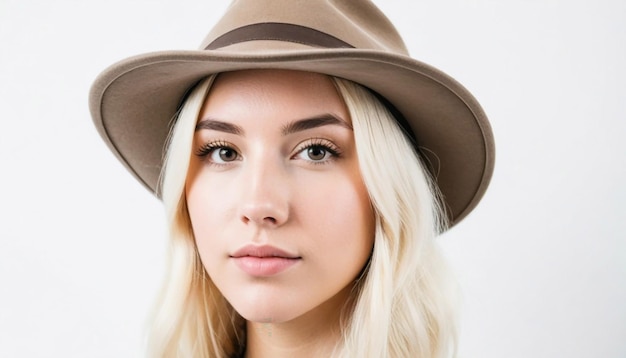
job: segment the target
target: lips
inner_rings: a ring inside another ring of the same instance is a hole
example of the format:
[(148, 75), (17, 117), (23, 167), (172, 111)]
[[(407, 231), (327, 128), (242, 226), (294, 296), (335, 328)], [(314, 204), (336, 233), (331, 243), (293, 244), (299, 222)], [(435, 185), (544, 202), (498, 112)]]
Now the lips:
[(275, 247), (267, 245), (259, 246), (251, 245), (247, 245), (233, 253), (230, 257), (240, 269), (249, 275), (259, 277), (267, 277), (276, 275), (288, 269), (300, 261), (301, 257), (297, 255)]
[(236, 258), (245, 257), (247, 256), (263, 258), (272, 257), (279, 257), (291, 259), (299, 258), (299, 256), (269, 245), (258, 246), (252, 245), (247, 245), (238, 250), (230, 256)]

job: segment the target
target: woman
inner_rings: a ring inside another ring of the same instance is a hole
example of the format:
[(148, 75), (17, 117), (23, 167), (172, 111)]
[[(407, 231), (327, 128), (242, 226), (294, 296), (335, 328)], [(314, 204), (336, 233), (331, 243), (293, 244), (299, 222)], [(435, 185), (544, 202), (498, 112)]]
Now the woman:
[(137, 178), (163, 199), (167, 211), (171, 238), (169, 273), (157, 307), (150, 342), (151, 355), (163, 357), (294, 357), (445, 357), (455, 354), (456, 337), (454, 280), (449, 276), (433, 238), (450, 224), (456, 223), (473, 209), (486, 189), (493, 167), (493, 142), (487, 120), (473, 97), (450, 77), (408, 57), (400, 36), (380, 11), (369, 1), (235, 1), (198, 50), (154, 53), (125, 60), (106, 70), (95, 82), (91, 95), (92, 116), (106, 143)]

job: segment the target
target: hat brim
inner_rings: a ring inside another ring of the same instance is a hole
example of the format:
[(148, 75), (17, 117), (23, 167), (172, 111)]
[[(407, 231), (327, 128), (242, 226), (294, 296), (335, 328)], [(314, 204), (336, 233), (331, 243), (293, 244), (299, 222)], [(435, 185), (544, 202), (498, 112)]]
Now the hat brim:
[(156, 52), (134, 57), (118, 62), (103, 72), (95, 81), (90, 91), (90, 110), (98, 132), (116, 156), (141, 183), (158, 195), (158, 184), (166, 140), (174, 117), (182, 98), (192, 85), (210, 74), (248, 69), (283, 69), (315, 72), (348, 79), (369, 88), (386, 98), (403, 114), (414, 132), (419, 146), (434, 169), (433, 174), (443, 195), (451, 224), (456, 224), (474, 208), (482, 197), (489, 183), (493, 171), (495, 150), (492, 132), (486, 117), (478, 102), (463, 86), (446, 74), (428, 65), (406, 56), (371, 50), (343, 49), (311, 49), (300, 51), (249, 53), (218, 51), (172, 51)]

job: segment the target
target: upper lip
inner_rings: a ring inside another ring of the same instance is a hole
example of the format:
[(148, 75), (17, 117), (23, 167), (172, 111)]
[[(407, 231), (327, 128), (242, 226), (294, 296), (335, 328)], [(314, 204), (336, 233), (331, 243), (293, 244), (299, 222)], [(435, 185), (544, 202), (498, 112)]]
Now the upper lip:
[(301, 257), (299, 256), (273, 246), (269, 245), (264, 245), (260, 246), (254, 245), (247, 245), (242, 247), (230, 255), (230, 257), (236, 258), (249, 256), (262, 258), (267, 257), (278, 257), (294, 259)]

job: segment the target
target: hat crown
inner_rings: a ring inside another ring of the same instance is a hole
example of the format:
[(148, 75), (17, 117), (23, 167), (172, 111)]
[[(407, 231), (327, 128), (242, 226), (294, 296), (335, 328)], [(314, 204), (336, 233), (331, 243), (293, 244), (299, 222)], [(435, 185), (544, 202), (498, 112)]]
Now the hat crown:
[[(285, 43), (314, 47), (350, 47), (360, 49), (368, 49), (408, 55), (406, 47), (397, 30), (385, 15), (370, 0), (234, 0), (219, 21), (201, 43), (200, 49), (231, 50), (237, 51), (242, 49), (270, 51), (274, 48), (285, 50)], [(262, 46), (256, 47), (251, 42), (273, 40), (274, 45), (264, 42)]]

